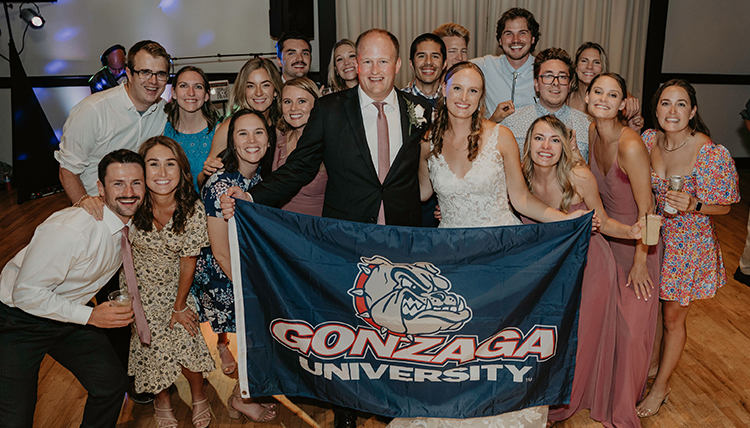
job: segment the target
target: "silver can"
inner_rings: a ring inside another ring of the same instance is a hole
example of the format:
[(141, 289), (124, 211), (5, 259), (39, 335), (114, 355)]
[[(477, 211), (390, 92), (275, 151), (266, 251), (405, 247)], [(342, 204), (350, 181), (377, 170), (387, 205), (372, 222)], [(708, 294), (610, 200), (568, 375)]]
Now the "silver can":
[[(669, 178), (668, 190), (673, 191), (682, 191), (684, 184), (684, 176), (674, 175)], [(677, 214), (678, 210), (672, 207), (665, 201), (664, 208), (664, 212), (671, 214)]]

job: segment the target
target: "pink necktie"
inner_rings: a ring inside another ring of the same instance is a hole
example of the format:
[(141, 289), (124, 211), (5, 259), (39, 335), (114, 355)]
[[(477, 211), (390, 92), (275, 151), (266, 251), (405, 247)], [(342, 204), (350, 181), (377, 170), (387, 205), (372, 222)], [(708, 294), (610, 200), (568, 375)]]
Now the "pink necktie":
[[(373, 103), (378, 110), (377, 122), (378, 146), (378, 177), (382, 184), (383, 183), (390, 168), (390, 148), (388, 130), (388, 124), (384, 109), (385, 102), (375, 102)], [(386, 225), (383, 202), (381, 197), (381, 202), (378, 217), (378, 224)]]
[(131, 243), (128, 238), (128, 234), (129, 230), (128, 226), (124, 226), (121, 232), (121, 248), (123, 267), (129, 292), (133, 297), (132, 305), (135, 317), (136, 328), (140, 339), (142, 343), (149, 345), (151, 340), (151, 335), (142, 305), (140, 297), (134, 268)]

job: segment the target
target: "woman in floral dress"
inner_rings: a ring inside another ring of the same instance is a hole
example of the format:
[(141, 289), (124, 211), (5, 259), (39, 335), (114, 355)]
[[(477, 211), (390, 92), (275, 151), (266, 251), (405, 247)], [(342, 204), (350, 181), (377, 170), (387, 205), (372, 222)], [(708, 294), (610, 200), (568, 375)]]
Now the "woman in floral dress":
[[(177, 427), (178, 423), (172, 411), (169, 389), (181, 373), (187, 379), (191, 389), (193, 407), (192, 420), (195, 428), (206, 428), (211, 420), (211, 413), (202, 379), (216, 367), (199, 328), (194, 298), (189, 293), (193, 278), (197, 257), (202, 247), (208, 245), (205, 211), (194, 188), (188, 160), (180, 145), (169, 137), (157, 136), (144, 141), (139, 151), (146, 164), (145, 175), (148, 191), (140, 208), (133, 219), (134, 228), (130, 231), (135, 271), (141, 300), (151, 335), (151, 345), (142, 344), (135, 328), (130, 342), (129, 375), (135, 376), (135, 392), (155, 393), (155, 418), (159, 427)], [(128, 289), (124, 273), (120, 277), (121, 289)]]
[[(206, 210), (210, 244), (210, 248), (204, 248), (197, 264), (194, 284), (195, 288), (194, 292), (198, 295), (202, 321), (209, 321), (213, 330), (226, 340), (227, 333), (236, 333), (236, 324), (228, 232), (228, 225), (222, 216), (219, 198), (231, 187), (237, 186), (245, 192), (261, 181), (260, 164), (268, 161), (273, 152), (269, 150), (275, 140), (275, 132), (267, 123), (262, 113), (254, 110), (242, 109), (234, 114), (228, 124), (227, 148), (219, 155), (224, 168), (207, 178), (202, 194)], [(239, 418), (240, 412), (255, 422), (266, 422), (275, 418), (274, 404), (258, 404), (251, 399), (243, 400), (236, 389), (228, 402), (230, 417)]]
[[(713, 297), (717, 289), (726, 283), (726, 274), (712, 216), (730, 212), (730, 205), (739, 201), (738, 176), (732, 157), (726, 148), (711, 141), (709, 131), (699, 116), (695, 89), (685, 80), (673, 79), (661, 86), (654, 97), (652, 105), (657, 129), (645, 131), (642, 138), (650, 151), (652, 184), (657, 200), (657, 213), (663, 216), (662, 238), (664, 243), (664, 257), (661, 270), (660, 297), (663, 302), (664, 335), (662, 341), (659, 370), (650, 392), (638, 405), (638, 416), (645, 417), (655, 415), (670, 393), (669, 379), (680, 357), (686, 341), (686, 319), (691, 301)], [(684, 189), (680, 192), (668, 190), (669, 178), (674, 175), (684, 176)], [(678, 211), (675, 215), (665, 211), (665, 203)]]

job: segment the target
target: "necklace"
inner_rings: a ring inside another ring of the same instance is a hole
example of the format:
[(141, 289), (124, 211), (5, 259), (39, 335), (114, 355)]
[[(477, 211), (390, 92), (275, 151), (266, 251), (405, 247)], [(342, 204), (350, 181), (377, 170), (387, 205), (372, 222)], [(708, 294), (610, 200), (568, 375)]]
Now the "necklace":
[[(672, 149), (668, 149), (666, 146), (666, 144), (664, 144), (663, 148), (665, 152), (670, 153), (671, 153), (681, 148), (686, 145), (688, 141), (692, 138), (694, 134), (691, 134), (683, 143), (676, 147)], [(665, 141), (666, 143), (666, 139), (665, 137)]]

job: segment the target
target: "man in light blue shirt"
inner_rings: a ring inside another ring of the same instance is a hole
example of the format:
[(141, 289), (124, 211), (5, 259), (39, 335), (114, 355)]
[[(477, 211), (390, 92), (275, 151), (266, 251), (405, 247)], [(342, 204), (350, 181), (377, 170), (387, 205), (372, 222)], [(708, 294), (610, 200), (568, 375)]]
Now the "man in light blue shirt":
[(570, 56), (562, 49), (553, 47), (541, 51), (534, 61), (534, 86), (539, 102), (519, 109), (500, 122), (512, 131), (517, 141), (520, 151), (522, 155), (527, 131), (533, 122), (539, 117), (547, 115), (554, 115), (564, 123), (568, 128), (575, 131), (575, 139), (576, 145), (571, 149), (579, 151), (584, 160), (588, 161), (589, 144), (588, 139), (588, 131), (591, 121), (588, 115), (565, 105), (569, 92), (569, 84), (573, 69)]
[(540, 37), (539, 25), (532, 13), (525, 9), (513, 8), (505, 12), (497, 23), (497, 38), (499, 45), (504, 50), (504, 55), (498, 56), (489, 55), (471, 60), (481, 69), (485, 76), (486, 83), (485, 96), (486, 114), (487, 118), (498, 123), (517, 109), (534, 103), (533, 58), (532, 54)]

